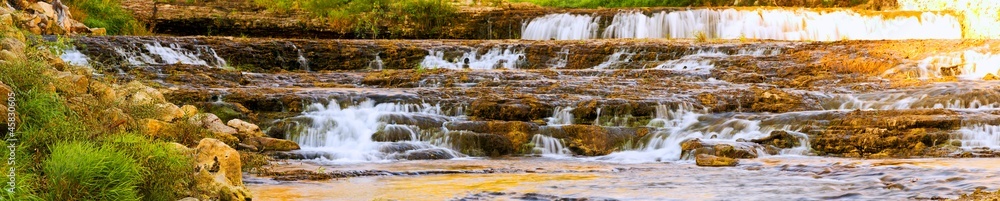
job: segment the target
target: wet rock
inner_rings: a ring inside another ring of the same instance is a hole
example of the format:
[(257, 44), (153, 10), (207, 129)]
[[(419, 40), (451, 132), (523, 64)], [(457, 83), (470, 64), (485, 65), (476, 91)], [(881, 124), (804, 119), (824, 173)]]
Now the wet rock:
[(196, 104), (199, 109), (200, 107), (203, 111), (217, 115), (222, 121), (227, 122), (233, 119), (246, 119), (252, 121), (256, 120), (256, 116), (249, 109), (238, 103), (220, 102), (208, 102), (206, 103), (202, 103)]
[[(682, 151), (681, 159), (690, 159), (692, 156), (705, 155), (717, 156), (731, 158), (757, 158), (759, 154), (757, 150), (767, 150), (766, 148), (756, 143), (742, 142), (717, 141), (711, 140), (703, 140), (696, 138), (686, 140), (681, 143)], [(770, 150), (771, 154), (776, 154), (778, 150)]]
[(200, 195), (202, 195), (201, 199), (224, 200), (247, 200), (251, 199), (251, 194), (247, 188), (243, 185), (240, 156), (238, 152), (221, 141), (210, 138), (205, 138), (200, 141), (195, 149), (195, 160), (196, 164), (195, 169), (195, 176), (194, 189)]
[(380, 121), (395, 124), (415, 125), (422, 129), (433, 128), (440, 128), (448, 119), (442, 117), (426, 115), (416, 114), (386, 114), (379, 117)]
[(267, 137), (251, 137), (242, 141), (243, 143), (257, 148), (258, 149), (266, 151), (287, 151), (296, 150), (300, 149), (299, 145), (292, 141)]
[(404, 158), (407, 160), (431, 160), (450, 159), (455, 157), (450, 150), (436, 148), (434, 149), (425, 149), (409, 151), (402, 155), (400, 158)]
[(372, 140), (382, 142), (387, 142), (408, 141), (412, 140), (413, 136), (419, 132), (419, 128), (413, 126), (397, 125), (391, 125), (384, 128), (378, 131), (372, 135)]
[(737, 166), (737, 160), (732, 158), (721, 156), (716, 156), (704, 154), (697, 155), (695, 160), (697, 166), (714, 167)]
[[(498, 143), (483, 150), (485, 155), (495, 156), (504, 155), (526, 151), (522, 146), (530, 141), (530, 137), (529, 133), (533, 133), (539, 129), (538, 125), (530, 122), (510, 121), (465, 121), (463, 122), (449, 122), (444, 126), (452, 131), (470, 131), (470, 133), (476, 133), (469, 139), (463, 139), (463, 141), (478, 142), (474, 144), (484, 143), (482, 145), (489, 145), (489, 142)], [(462, 152), (472, 155), (478, 155), (474, 153)], [(480, 135), (482, 134), (491, 134), (496, 136)], [(495, 138), (501, 138), (504, 140), (499, 140)]]
[(831, 120), (830, 125), (823, 130), (814, 130), (810, 132), (810, 145), (820, 155), (827, 154), (848, 157), (878, 158), (895, 157), (928, 156), (927, 154), (935, 153), (932, 146), (946, 143), (950, 138), (949, 130), (955, 130), (960, 128), (962, 119), (959, 114), (951, 110), (935, 109), (929, 110), (909, 110), (853, 111)]
[(630, 142), (637, 142), (641, 135), (645, 136), (650, 131), (645, 128), (608, 128), (590, 125), (565, 125), (561, 126), (547, 127), (540, 129), (539, 133), (563, 140), (566, 142), (565, 146), (578, 155), (593, 156), (606, 155), (615, 151), (632, 147), (624, 147)]
[(467, 131), (452, 131), (447, 134), (450, 136), (452, 146), (459, 152), (472, 156), (500, 156), (514, 154), (520, 147), (516, 144), (512, 142), (511, 138), (498, 134), (482, 133), (478, 133)]
[(486, 120), (524, 121), (530, 121), (536, 119), (541, 119), (549, 116), (552, 112), (552, 107), (529, 95), (510, 98), (503, 98), (495, 96), (484, 96), (477, 99), (470, 104), (470, 115), (476, 118)]
[(269, 126), (265, 132), (266, 135), (270, 137), (282, 139), (293, 139), (300, 134), (306, 129), (310, 127), (312, 123), (312, 119), (301, 117), (293, 117), (275, 121)]
[(790, 134), (786, 131), (779, 130), (777, 131), (772, 131), (769, 136), (764, 138), (751, 140), (751, 142), (758, 143), (758, 144), (774, 146), (776, 147), (785, 149), (800, 146), (799, 140), (795, 135)]

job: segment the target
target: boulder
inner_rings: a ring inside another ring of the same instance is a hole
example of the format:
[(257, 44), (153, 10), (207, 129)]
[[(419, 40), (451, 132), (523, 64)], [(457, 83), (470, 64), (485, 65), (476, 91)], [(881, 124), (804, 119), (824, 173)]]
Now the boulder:
[(988, 81), (996, 80), (1000, 80), (997, 76), (992, 73), (990, 73), (986, 74), (983, 78), (983, 80)]
[(107, 118), (109, 125), (105, 125), (112, 129), (121, 128), (129, 122), (133, 121), (132, 117), (130, 116), (122, 110), (118, 108), (110, 108), (100, 112), (100, 118)]
[(191, 123), (202, 127), (214, 133), (218, 134), (222, 134), (233, 135), (238, 133), (237, 130), (222, 123), (221, 119), (219, 119), (216, 115), (209, 113), (202, 114), (198, 114), (191, 118)]
[(241, 136), (252, 137), (263, 137), (264, 135), (258, 126), (254, 124), (238, 119), (233, 119), (228, 121), (226, 125), (236, 129)]
[(198, 109), (195, 106), (191, 105), (184, 105), (179, 108), (183, 111), (184, 117), (191, 117), (197, 114), (198, 113)]
[(6, 37), (2, 39), (0, 39), (0, 48), (13, 52), (19, 52), (19, 53), (23, 52), (26, 45), (25, 43), (15, 38), (11, 37)]
[(697, 156), (702, 154), (716, 156), (731, 158), (757, 158), (759, 154), (757, 150), (763, 150), (768, 151), (768, 154), (777, 154), (777, 150), (770, 150), (756, 143), (746, 142), (736, 142), (712, 140), (704, 140), (696, 138), (681, 141), (681, 146), (682, 150), (681, 159), (689, 159), (694, 156)]
[(149, 135), (154, 136), (158, 136), (160, 135), (162, 130), (167, 126), (167, 123), (159, 120), (146, 118), (147, 119), (144, 119), (140, 120), (140, 127), (142, 131)]
[(697, 166), (716, 167), (737, 166), (737, 160), (732, 158), (720, 156), (716, 156), (704, 154), (697, 155), (695, 160)]
[(281, 139), (266, 137), (251, 137), (243, 140), (243, 144), (245, 144), (260, 150), (269, 151), (287, 151), (296, 150), (300, 149), (299, 145), (292, 141)]
[(74, 74), (69, 72), (58, 72), (55, 76), (55, 78), (58, 83), (56, 86), (57, 92), (70, 95), (77, 95), (87, 93), (90, 81), (89, 77), (81, 75)]
[(201, 200), (227, 200), (236, 201), (251, 200), (251, 195), (248, 189), (243, 185), (242, 178), (242, 166), (239, 153), (221, 141), (210, 138), (205, 138), (200, 141), (195, 149), (195, 191), (202, 196)]
[(431, 160), (450, 159), (456, 156), (449, 150), (437, 148), (432, 149), (424, 149), (411, 151), (407, 152), (399, 157), (401, 159), (405, 158), (407, 160)]
[(137, 81), (133, 81), (126, 84), (117, 88), (117, 94), (121, 94), (125, 95), (124, 100), (128, 103), (139, 105), (145, 104), (166, 103), (165, 99), (162, 94), (162, 93), (155, 89), (147, 86)]
[(0, 60), (5, 61), (12, 61), (17, 60), (21, 57), (11, 51), (7, 50), (0, 50)]
[(155, 105), (156, 110), (158, 115), (157, 119), (163, 121), (167, 122), (171, 122), (175, 119), (184, 117), (184, 112), (179, 107), (174, 104), (170, 103), (161, 103)]
[(801, 144), (797, 137), (785, 131), (778, 130), (780, 131), (772, 131), (769, 136), (764, 138), (751, 140), (751, 142), (758, 143), (758, 144), (774, 146), (774, 147), (787, 149), (788, 148), (792, 148), (798, 146)]

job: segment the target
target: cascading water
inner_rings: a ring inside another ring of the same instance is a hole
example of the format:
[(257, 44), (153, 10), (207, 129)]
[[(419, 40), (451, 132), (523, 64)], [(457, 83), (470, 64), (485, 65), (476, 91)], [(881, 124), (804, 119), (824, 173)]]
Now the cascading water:
[(428, 50), (428, 54), (419, 65), (426, 68), (437, 68), (460, 69), (464, 68), (479, 69), (493, 69), (498, 68), (515, 69), (519, 62), (523, 62), (524, 56), (523, 49), (511, 46), (509, 47), (493, 47), (484, 54), (478, 54), (478, 49), (465, 49), (460, 57), (447, 58), (444, 50)]
[[(419, 141), (419, 136), (408, 127), (392, 124), (392, 118), (411, 118), (415, 116), (422, 116), (444, 120), (449, 120), (453, 118), (444, 115), (439, 106), (432, 106), (428, 104), (418, 105), (387, 103), (377, 104), (373, 101), (369, 100), (354, 106), (343, 108), (335, 101), (331, 101), (328, 105), (316, 104), (310, 105), (307, 109), (299, 118), (306, 118), (311, 120), (310, 126), (303, 132), (289, 138), (302, 146), (301, 152), (308, 154), (316, 154), (327, 160), (338, 162), (352, 162), (379, 161), (397, 159), (405, 159), (410, 154), (429, 151), (435, 154), (444, 154), (438, 158), (451, 158), (463, 156), (462, 154), (424, 142)], [(403, 142), (377, 142), (372, 139), (374, 133), (384, 129), (404, 129), (411, 133), (411, 140)]]
[(133, 66), (152, 65), (162, 65), (181, 64), (220, 67), (225, 67), (227, 64), (224, 59), (218, 56), (215, 51), (211, 47), (200, 45), (195, 45), (193, 49), (187, 49), (175, 43), (170, 43), (165, 46), (159, 42), (145, 43), (140, 46), (124, 47), (114, 47), (115, 52), (121, 56)]
[(620, 49), (615, 51), (612, 55), (608, 56), (607, 60), (598, 65), (593, 68), (596, 69), (610, 69), (618, 67), (620, 65), (626, 64), (632, 61), (632, 57), (637, 53), (627, 49)]
[(77, 49), (74, 47), (64, 50), (64, 51), (62, 55), (60, 55), (60, 58), (67, 63), (72, 65), (85, 66), (90, 66), (89, 61), (89, 57), (82, 53)]
[(590, 39), (598, 36), (597, 31), (599, 27), (598, 23), (601, 17), (595, 17), (588, 15), (578, 15), (563, 13), (561, 14), (552, 14), (534, 19), (527, 23), (522, 31), (522, 39), (537, 40), (548, 40), (552, 39), (563, 40), (571, 40)]
[[(694, 38), (698, 37), (730, 39), (746, 38), (759, 39), (830, 41), (849, 39), (854, 40), (872, 40), (889, 39), (893, 40), (914, 39), (962, 39), (962, 27), (959, 19), (949, 14), (925, 12), (908, 16), (894, 16), (866, 15), (847, 10), (833, 11), (818, 11), (802, 9), (791, 10), (773, 9), (740, 10), (734, 9), (696, 9), (680, 11), (663, 11), (647, 15), (639, 12), (631, 11), (616, 14), (601, 36), (586, 34), (560, 34), (571, 31), (589, 33), (598, 30), (594, 17), (577, 16), (568, 17), (563, 14), (552, 14), (534, 19), (532, 23), (538, 22), (539, 26), (527, 26), (522, 33), (522, 38), (540, 40), (555, 39), (562, 40), (604, 38)], [(542, 26), (543, 22), (550, 26)]]
[(553, 115), (554, 116), (547, 118), (548, 120), (547, 124), (551, 126), (566, 125), (574, 124), (573, 123), (573, 117), (572, 113), (571, 113), (574, 108), (570, 107), (557, 107), (554, 111)]
[(302, 50), (298, 48), (295, 44), (291, 44), (291, 45), (296, 52), (297, 54), (297, 62), (300, 66), (301, 69), (306, 71), (310, 71), (309, 64), (308, 60), (303, 56)]
[[(1000, 72), (1000, 54), (984, 53), (974, 50), (967, 50), (967, 51), (951, 53), (926, 58), (916, 64), (916, 72), (918, 78), (924, 79), (948, 76), (955, 76), (960, 79), (967, 80), (981, 80), (989, 74), (991, 74), (996, 78)], [(988, 47), (983, 49), (989, 49)], [(949, 73), (950, 75), (944, 74)]]
[[(649, 127), (658, 128), (648, 142), (638, 150), (617, 152), (598, 159), (605, 160), (628, 162), (672, 161), (679, 160), (682, 154), (681, 143), (685, 140), (697, 138), (707, 142), (737, 143), (737, 139), (756, 139), (764, 137), (776, 130), (787, 130), (788, 127), (777, 128), (761, 126), (761, 121), (736, 118), (707, 114), (689, 109), (691, 105), (680, 105), (673, 109), (660, 104), (656, 109), (656, 118), (650, 121)], [(795, 151), (789, 153), (802, 153), (801, 149), (809, 149), (804, 146)], [(758, 150), (759, 155), (764, 153)]]
[(535, 153), (545, 157), (567, 157), (572, 155), (571, 150), (564, 146), (561, 140), (556, 138), (539, 134), (533, 135), (533, 137), (531, 142), (534, 146), (533, 150)]
[(967, 149), (984, 147), (992, 149), (1000, 149), (1000, 126), (996, 125), (976, 124), (964, 126), (958, 130), (962, 144), (962, 147)]

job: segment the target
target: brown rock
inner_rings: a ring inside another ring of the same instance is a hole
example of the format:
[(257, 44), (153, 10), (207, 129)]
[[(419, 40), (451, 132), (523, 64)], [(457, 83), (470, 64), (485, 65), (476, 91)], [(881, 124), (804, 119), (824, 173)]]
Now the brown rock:
[(175, 119), (184, 117), (184, 111), (177, 106), (171, 103), (162, 103), (160, 104), (156, 104), (155, 108), (156, 107), (159, 115), (158, 120), (167, 122), (171, 122)]
[(764, 138), (751, 140), (752, 142), (764, 145), (769, 145), (774, 146), (780, 148), (792, 148), (800, 145), (798, 138), (791, 134), (786, 131), (772, 131), (769, 136)]
[(116, 91), (112, 89), (113, 88), (101, 82), (91, 82), (90, 86), (90, 90), (91, 94), (95, 95), (100, 101), (105, 102), (112, 102), (119, 99), (118, 98)]
[(696, 158), (696, 166), (716, 167), (737, 166), (737, 160), (732, 158), (726, 157), (716, 156), (704, 154), (699, 154)]
[[(10, 97), (9, 95), (13, 92), (12, 88), (8, 86), (2, 82), (0, 82), (0, 124), (0, 128), (0, 132), (7, 132), (8, 112), (8, 101)], [(15, 122), (19, 121), (19, 116), (15, 116)], [(15, 97), (16, 100), (16, 94)]]
[(195, 191), (204, 196), (203, 199), (241, 201), (250, 199), (251, 195), (248, 189), (242, 184), (242, 174), (240, 156), (238, 152), (221, 141), (210, 138), (206, 138), (201, 140), (195, 150), (195, 160), (196, 164), (195, 169)]
[(251, 137), (244, 141), (245, 144), (267, 151), (288, 151), (301, 149), (297, 143), (288, 140), (272, 138), (268, 137)]
[(256, 125), (239, 119), (233, 119), (228, 122), (227, 121), (227, 125), (236, 129), (237, 129), (238, 133), (242, 135), (256, 137), (262, 137), (265, 135), (261, 132), (260, 127)]
[(197, 114), (198, 113), (198, 109), (195, 106), (191, 105), (184, 105), (180, 108), (184, 114), (184, 117), (191, 117)]
[(149, 118), (140, 120), (141, 130), (142, 130), (147, 134), (153, 136), (158, 136), (160, 135), (162, 130), (166, 127), (167, 123), (159, 120), (153, 119), (147, 119)]
[(237, 130), (226, 125), (222, 123), (222, 122), (216, 115), (209, 113), (206, 113), (197, 115), (191, 118), (193, 124), (198, 125), (214, 133), (224, 134), (231, 135), (239, 133)]
[(0, 50), (0, 60), (7, 61), (14, 61), (19, 59), (20, 57), (16, 54), (8, 50)]
[(71, 95), (77, 95), (86, 93), (88, 89), (90, 80), (88, 77), (81, 75), (74, 74), (67, 72), (60, 72), (55, 75), (55, 79), (59, 82), (56, 86), (58, 92), (60, 92)]
[(117, 90), (117, 94), (122, 94), (127, 96), (121, 98), (124, 98), (126, 102), (138, 105), (146, 104), (165, 103), (165, 99), (162, 94), (157, 90), (153, 88), (146, 86), (138, 81), (134, 81), (122, 86), (119, 86)]

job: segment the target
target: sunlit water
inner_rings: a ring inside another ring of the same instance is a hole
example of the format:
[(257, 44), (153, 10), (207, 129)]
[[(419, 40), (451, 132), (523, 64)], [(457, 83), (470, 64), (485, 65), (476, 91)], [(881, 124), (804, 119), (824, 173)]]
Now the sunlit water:
[[(1000, 181), (1000, 164), (991, 159), (918, 159), (896, 160), (860, 160), (814, 157), (770, 157), (743, 161), (737, 167), (725, 168), (698, 167), (688, 162), (627, 164), (532, 158), (477, 160), (413, 161), (382, 164), (365, 164), (328, 166), (328, 171), (359, 170), (413, 171), (424, 170), (479, 170), (493, 168), (521, 169), (518, 173), (359, 177), (327, 181), (278, 182), (264, 178), (251, 177), (246, 180), (256, 199), (265, 200), (364, 200), (387, 199), (410, 200), (446, 200), (466, 197), (507, 200), (517, 200), (517, 194), (534, 193), (569, 198), (600, 198), (624, 200), (800, 200), (835, 199), (858, 200), (900, 200), (942, 198), (954, 198), (978, 188), (993, 190)], [(473, 195), (484, 191), (508, 193), (502, 196)]]

